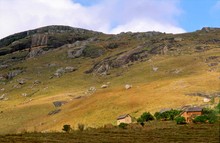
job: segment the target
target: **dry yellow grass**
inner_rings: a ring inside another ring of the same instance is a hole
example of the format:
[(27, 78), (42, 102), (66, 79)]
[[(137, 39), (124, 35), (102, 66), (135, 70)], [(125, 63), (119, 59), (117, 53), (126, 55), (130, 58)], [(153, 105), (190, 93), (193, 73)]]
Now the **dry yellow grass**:
[[(137, 118), (141, 114), (146, 111), (153, 113), (163, 108), (177, 108), (186, 105), (198, 105), (203, 104), (203, 97), (187, 96), (188, 93), (201, 92), (208, 92), (210, 93), (220, 91), (219, 68), (209, 73), (209, 68), (204, 61), (206, 57), (214, 55), (219, 55), (219, 49), (214, 49), (202, 54), (200, 53), (196, 53), (191, 55), (171, 56), (159, 56), (153, 57), (150, 61), (142, 62), (137, 62), (132, 66), (126, 69), (121, 68), (116, 70), (113, 70), (111, 75), (106, 77), (96, 77), (96, 76), (81, 74), (92, 64), (84, 59), (85, 63), (78, 71), (66, 75), (59, 79), (45, 80), (43, 84), (38, 86), (43, 89), (42, 90), (32, 97), (23, 98), (19, 94), (26, 90), (31, 90), (27, 87), (19, 90), (14, 90), (10, 92), (12, 100), (1, 102), (1, 110), (4, 110), (4, 114), (0, 114), (0, 122), (6, 124), (0, 124), (1, 129), (0, 133), (7, 133), (20, 132), (25, 130), (30, 131), (61, 131), (63, 124), (70, 124), (76, 128), (78, 123), (82, 123), (88, 126), (93, 127), (102, 126), (109, 123), (115, 124), (117, 115), (128, 113)], [(68, 101), (68, 104), (61, 107), (62, 111), (60, 113), (50, 116), (46, 114), (55, 109), (52, 104), (53, 101), (57, 101), (62, 100)], [(98, 91), (91, 95), (87, 95), (80, 99), (71, 99), (75, 96), (83, 95), (83, 93), (91, 86), (95, 86)], [(111, 82), (109, 88), (103, 89), (99, 88), (105, 82)], [(134, 86), (130, 89), (125, 91), (124, 86), (127, 82)], [(156, 72), (152, 71), (152, 66), (156, 66), (160, 69)], [(44, 76), (39, 78), (43, 80), (46, 76), (50, 75), (50, 71), (44, 71), (47, 73)], [(28, 63), (22, 63), (26, 65), (38, 66), (38, 64), (32, 65), (32, 61), (28, 61)], [(37, 59), (37, 63), (44, 62), (46, 57), (41, 57), (44, 59)], [(176, 69), (180, 69), (181, 73), (175, 74), (172, 72)], [(115, 76), (119, 73), (124, 73), (120, 76)], [(35, 71), (32, 71), (33, 73), (28, 73), (30, 77)], [(32, 101), (26, 103), (30, 98)], [(43, 90), (46, 86), (48, 89)]]

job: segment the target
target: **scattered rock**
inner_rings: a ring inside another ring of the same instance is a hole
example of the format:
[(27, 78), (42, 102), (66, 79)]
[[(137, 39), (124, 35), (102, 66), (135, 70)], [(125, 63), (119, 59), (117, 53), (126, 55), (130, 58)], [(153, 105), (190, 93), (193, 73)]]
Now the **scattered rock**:
[(54, 63), (50, 63), (45, 65), (47, 66), (45, 67), (54, 67), (58, 66), (58, 65)]
[(213, 66), (217, 66), (219, 64), (217, 63), (211, 63), (207, 65), (211, 67)]
[(109, 85), (105, 84), (100, 87), (102, 88), (107, 88), (108, 86)]
[(62, 110), (61, 109), (58, 109), (54, 110), (48, 113), (48, 115), (53, 115), (58, 113)]
[(26, 80), (24, 79), (18, 79), (17, 82), (21, 85), (25, 84), (26, 82)]
[(5, 88), (1, 88), (1, 91), (5, 91)]
[(21, 95), (25, 97), (29, 96), (26, 94), (28, 93), (22, 93)]
[(177, 37), (173, 39), (175, 40), (173, 41), (178, 42), (180, 42), (184, 39), (183, 38)]
[(31, 48), (31, 49), (27, 57), (30, 58), (34, 58), (43, 54), (45, 54), (45, 51), (41, 48)]
[(69, 67), (71, 66), (65, 68), (65, 72), (68, 72), (66, 73), (71, 72), (78, 70), (76, 69), (78, 68), (73, 67)]
[(62, 76), (65, 72), (64, 68), (59, 68), (59, 70), (58, 68), (54, 74), (54, 76), (58, 77)]
[(158, 67), (154, 67), (152, 68), (154, 72), (158, 71), (159, 68)]
[(12, 79), (19, 74), (23, 72), (23, 70), (15, 70), (8, 72), (8, 74), (6, 75), (6, 79), (10, 80), (11, 79)]
[(0, 65), (0, 69), (3, 69), (8, 68), (8, 65)]
[(83, 46), (79, 46), (81, 47), (75, 49), (71, 49), (67, 51), (67, 57), (70, 58), (78, 58), (83, 54), (83, 50), (87, 47), (84, 45)]
[(131, 87), (132, 89), (132, 85), (128, 84), (126, 84), (125, 87), (126, 90), (130, 89)]
[(211, 101), (211, 99), (209, 98), (204, 98), (203, 101), (204, 102), (206, 103)]
[(69, 102), (66, 101), (57, 101), (53, 102), (53, 105), (56, 107), (60, 107), (65, 104)]
[(6, 95), (4, 94), (3, 94), (0, 96), (0, 100), (4, 100)]
[(96, 88), (95, 87), (91, 87), (87, 90), (89, 91), (93, 91), (92, 92), (96, 91)]
[(41, 81), (39, 80), (35, 80), (33, 84), (35, 84), (36, 85), (41, 83)]

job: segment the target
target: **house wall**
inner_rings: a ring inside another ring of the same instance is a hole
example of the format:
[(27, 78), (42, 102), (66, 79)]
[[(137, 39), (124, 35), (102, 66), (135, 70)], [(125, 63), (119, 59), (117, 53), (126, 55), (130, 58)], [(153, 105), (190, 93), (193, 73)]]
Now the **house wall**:
[(117, 120), (117, 125), (119, 125), (121, 123), (127, 123), (128, 124), (132, 122), (132, 120), (130, 116), (125, 117), (127, 118)]
[(192, 122), (192, 120), (191, 116), (194, 115), (198, 115), (196, 116), (202, 115), (202, 112), (196, 111), (198, 112), (185, 112), (180, 116), (183, 116), (185, 118), (186, 122), (189, 122), (187, 123)]

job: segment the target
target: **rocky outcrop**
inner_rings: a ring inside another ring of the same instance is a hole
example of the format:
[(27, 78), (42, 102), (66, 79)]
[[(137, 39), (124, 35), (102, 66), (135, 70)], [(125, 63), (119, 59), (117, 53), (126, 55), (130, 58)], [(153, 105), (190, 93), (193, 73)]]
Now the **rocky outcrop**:
[(31, 47), (43, 46), (47, 46), (48, 40), (48, 34), (34, 34), (32, 37)]
[(34, 58), (43, 54), (46, 53), (41, 47), (36, 47), (38, 48), (31, 48), (29, 54), (28, 53), (27, 58)]
[(67, 57), (70, 58), (78, 58), (83, 54), (83, 50), (87, 47), (85, 46), (81, 46), (75, 49), (71, 49), (67, 51)]
[(146, 50), (145, 52), (143, 48), (139, 46), (139, 47), (136, 48), (132, 50), (126, 52), (120, 55), (112, 62), (111, 66), (114, 67), (119, 67), (126, 64), (130, 62), (133, 62), (143, 58), (146, 58), (147, 57), (147, 53)]

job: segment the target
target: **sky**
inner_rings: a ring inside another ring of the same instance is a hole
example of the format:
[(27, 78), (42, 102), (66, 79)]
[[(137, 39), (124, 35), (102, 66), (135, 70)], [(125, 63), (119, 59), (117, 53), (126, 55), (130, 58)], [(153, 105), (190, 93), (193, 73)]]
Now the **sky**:
[(65, 25), (97, 31), (105, 33), (117, 34), (121, 32), (136, 32), (157, 31), (169, 33), (182, 33), (195, 31), (204, 27), (220, 27), (220, 0), (0, 0), (0, 39), (12, 34), (49, 25)]

